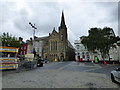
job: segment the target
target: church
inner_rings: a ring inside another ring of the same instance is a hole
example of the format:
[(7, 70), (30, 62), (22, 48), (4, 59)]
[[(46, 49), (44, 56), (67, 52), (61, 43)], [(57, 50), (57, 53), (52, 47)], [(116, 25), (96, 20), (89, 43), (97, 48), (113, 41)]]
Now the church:
[(64, 14), (62, 10), (61, 22), (60, 25), (58, 29), (59, 29), (58, 32), (57, 32), (54, 27), (52, 33), (49, 33), (49, 36), (46, 37), (36, 38), (35, 41), (42, 41), (41, 52), (42, 53), (41, 56), (42, 57), (45, 59), (52, 61), (56, 60), (59, 61), (74, 61), (75, 59), (75, 50), (71, 43), (68, 41), (67, 28), (65, 22)]

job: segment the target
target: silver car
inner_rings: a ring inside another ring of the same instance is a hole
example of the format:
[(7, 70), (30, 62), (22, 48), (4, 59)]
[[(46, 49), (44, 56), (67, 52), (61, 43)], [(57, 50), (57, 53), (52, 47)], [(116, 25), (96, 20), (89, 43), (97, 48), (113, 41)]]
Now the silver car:
[(120, 67), (115, 70), (111, 71), (111, 78), (112, 82), (116, 82), (120, 83)]

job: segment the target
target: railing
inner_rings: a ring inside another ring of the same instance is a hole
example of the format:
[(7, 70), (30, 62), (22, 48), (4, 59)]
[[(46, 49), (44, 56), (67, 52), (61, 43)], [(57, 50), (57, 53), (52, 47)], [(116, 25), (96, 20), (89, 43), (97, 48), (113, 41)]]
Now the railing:
[(37, 60), (36, 60), (33, 58), (27, 58), (21, 59), (21, 57), (19, 61), (18, 70), (16, 71), (25, 70), (31, 70), (37, 67)]

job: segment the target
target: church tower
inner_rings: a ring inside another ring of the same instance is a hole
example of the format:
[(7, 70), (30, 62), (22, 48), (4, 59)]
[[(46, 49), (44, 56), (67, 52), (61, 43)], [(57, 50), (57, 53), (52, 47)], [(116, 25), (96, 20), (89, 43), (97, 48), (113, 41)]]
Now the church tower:
[(67, 39), (67, 28), (65, 23), (64, 14), (62, 10), (61, 22), (59, 28), (59, 32), (61, 40), (62, 41), (66, 41)]
[(61, 22), (59, 28), (59, 42), (60, 40), (59, 44), (60, 50), (59, 49), (60, 54), (59, 52), (60, 60), (62, 61), (66, 59), (67, 61), (67, 49), (68, 43), (67, 32), (67, 28), (65, 22), (64, 14), (62, 10)]

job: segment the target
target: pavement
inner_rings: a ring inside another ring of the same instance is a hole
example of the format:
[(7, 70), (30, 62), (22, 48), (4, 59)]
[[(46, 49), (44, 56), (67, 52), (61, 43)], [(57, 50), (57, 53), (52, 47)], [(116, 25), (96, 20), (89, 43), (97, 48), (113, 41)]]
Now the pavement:
[(38, 68), (28, 71), (22, 71), (17, 73), (15, 72), (14, 71), (9, 73), (3, 72), (3, 80), (2, 84), (3, 88), (119, 88), (120, 90), (120, 86), (117, 84), (112, 82), (109, 76), (108, 77), (109, 71), (110, 71), (115, 68), (119, 66), (115, 65), (110, 65), (102, 66), (98, 64), (85, 63), (71, 62), (55, 62), (51, 63), (45, 64), (43, 65), (45, 66)]

